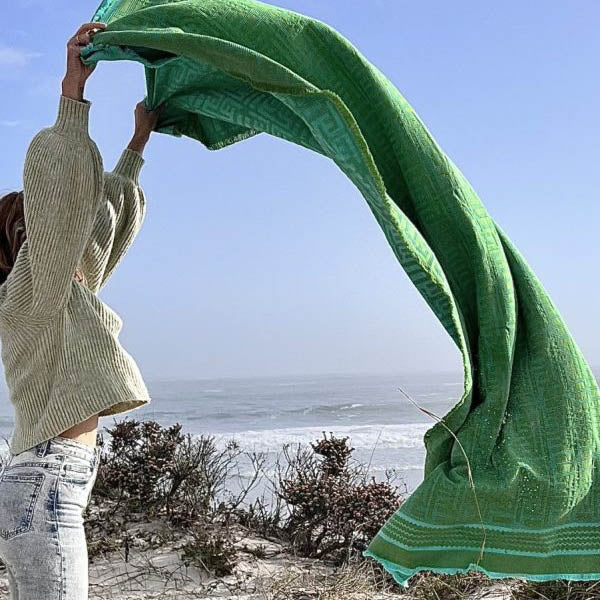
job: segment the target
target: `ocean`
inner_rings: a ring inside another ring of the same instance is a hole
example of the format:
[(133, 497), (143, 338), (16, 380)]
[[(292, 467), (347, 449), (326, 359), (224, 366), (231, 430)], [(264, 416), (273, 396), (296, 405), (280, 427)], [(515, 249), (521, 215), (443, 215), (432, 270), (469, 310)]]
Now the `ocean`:
[[(181, 423), (182, 433), (213, 435), (218, 446), (222, 447), (234, 438), (244, 450), (264, 452), (271, 461), (280, 453), (284, 444), (308, 444), (321, 438), (323, 431), (349, 437), (355, 459), (369, 466), (369, 472), (379, 481), (385, 478), (386, 469), (395, 469), (395, 484), (410, 493), (422, 480), (425, 455), (423, 434), (437, 421), (421, 411), (400, 392), (401, 388), (420, 406), (441, 417), (461, 398), (463, 387), (462, 373), (440, 373), (397, 375), (346, 375), (332, 374), (301, 376), (146, 381), (153, 400), (150, 405), (119, 415), (100, 418), (100, 430), (128, 417), (138, 420), (154, 420), (165, 426)], [(12, 408), (4, 386), (0, 391), (0, 454), (6, 455), (8, 450), (3, 438), (9, 439), (13, 426)]]

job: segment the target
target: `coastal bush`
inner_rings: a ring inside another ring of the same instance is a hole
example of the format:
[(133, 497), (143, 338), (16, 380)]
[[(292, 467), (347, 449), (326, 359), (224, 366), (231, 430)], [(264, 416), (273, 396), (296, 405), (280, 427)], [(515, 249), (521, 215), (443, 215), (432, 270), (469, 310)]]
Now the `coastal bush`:
[(107, 453), (103, 435), (99, 433), (100, 459), (94, 493), (98, 496), (124, 503), (128, 510), (141, 510), (150, 515), (154, 509), (159, 510), (164, 503), (171, 484), (177, 449), (184, 439), (180, 432), (182, 426), (178, 424), (168, 427), (163, 427), (155, 421), (140, 422), (127, 419), (117, 423), (111, 428), (105, 428), (111, 437)]
[(166, 512), (171, 523), (176, 526), (188, 526), (202, 516), (205, 520), (212, 520), (225, 507), (220, 499), (226, 491), (226, 483), (232, 465), (240, 448), (234, 443), (229, 443), (223, 451), (217, 448), (213, 437), (204, 435), (194, 438), (188, 433), (177, 449), (167, 497)]
[(236, 508), (233, 512), (238, 523), (252, 531), (265, 537), (277, 538), (282, 537), (285, 524), (286, 517), (284, 516), (285, 508), (280, 496), (276, 496), (276, 502), (274, 503), (265, 501), (264, 495), (256, 498), (245, 506)]
[[(386, 472), (386, 481), (368, 480), (368, 467), (355, 461), (347, 437), (326, 436), (307, 446), (299, 446), (295, 454), (290, 451), (291, 443), (283, 446), (283, 458), (275, 463), (273, 479), (264, 471), (265, 457), (259, 453), (244, 453), (234, 440), (219, 449), (212, 436), (181, 435), (181, 424), (165, 428), (153, 421), (125, 420), (106, 430), (111, 437), (109, 445), (99, 433), (101, 459), (91, 502), (95, 509), (86, 524), (91, 555), (142, 543), (135, 534), (132, 538), (126, 528), (136, 521), (163, 517), (173, 530), (175, 539), (191, 531), (197, 532), (193, 542), (187, 544), (184, 551), (185, 561), (197, 560), (215, 570), (224, 570), (235, 562), (235, 554), (220, 537), (220, 532), (235, 523), (268, 539), (289, 543), (297, 555), (313, 558), (326, 558), (338, 565), (360, 553), (386, 520), (400, 505), (403, 494), (390, 482), (390, 473)], [(268, 502), (262, 497), (245, 504), (245, 498), (252, 486), (265, 478), (272, 483), (272, 501)], [(231, 481), (243, 471), (243, 487), (235, 494), (230, 491)], [(211, 535), (201, 524), (212, 523)], [(248, 477), (248, 458), (254, 475)], [(243, 453), (246, 463), (245, 468), (239, 467)]]
[[(204, 533), (198, 535), (195, 543), (187, 546), (188, 558), (198, 549), (205, 564), (211, 564), (209, 554), (214, 551), (214, 568), (223, 570), (228, 562), (233, 561), (234, 555), (223, 542), (219, 541), (219, 527), (230, 523), (236, 507), (242, 502), (248, 490), (248, 485), (235, 495), (228, 491), (226, 483), (236, 471), (236, 462), (242, 451), (235, 441), (228, 442), (223, 450), (217, 448), (213, 436), (180, 435), (181, 425), (165, 427), (153, 421), (125, 420), (105, 429), (111, 437), (110, 443), (105, 442), (103, 435), (98, 434), (98, 444), (101, 449), (97, 478), (88, 507), (85, 525), (90, 557), (121, 549), (128, 555), (130, 546), (150, 547), (143, 532), (130, 532), (135, 523), (163, 517), (166, 524), (170, 525), (174, 535), (172, 541), (192, 530), (200, 523), (214, 522), (214, 542), (210, 542)], [(258, 469), (251, 481), (252, 486), (258, 477)]]
[(328, 438), (323, 431), (323, 439), (311, 444), (312, 452), (300, 448), (294, 457), (286, 453), (288, 469), (280, 475), (277, 492), (289, 506), (289, 517), (283, 527), (297, 552), (304, 556), (318, 558), (326, 557), (340, 564), (354, 554), (362, 551), (387, 518), (396, 511), (403, 498), (397, 487), (392, 485), (389, 480), (377, 483), (374, 477), (366, 482), (366, 470), (363, 465), (351, 463), (353, 448), (348, 445), (348, 437), (340, 438), (332, 435)]
[(192, 539), (181, 546), (182, 551), (181, 560), (186, 567), (192, 565), (200, 568), (219, 577), (231, 575), (236, 564), (237, 550), (232, 542), (230, 533), (218, 530), (208, 531), (206, 524), (198, 523), (191, 531)]

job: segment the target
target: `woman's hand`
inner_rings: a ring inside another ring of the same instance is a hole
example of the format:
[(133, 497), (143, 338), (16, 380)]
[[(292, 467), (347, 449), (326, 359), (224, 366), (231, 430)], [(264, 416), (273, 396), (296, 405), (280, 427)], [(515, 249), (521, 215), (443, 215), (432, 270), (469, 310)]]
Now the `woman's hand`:
[(164, 105), (160, 105), (155, 109), (149, 112), (146, 108), (145, 101), (141, 100), (135, 107), (135, 130), (131, 141), (127, 148), (135, 150), (140, 153), (142, 153), (151, 133), (155, 128), (162, 109)]
[(67, 41), (67, 60), (66, 73), (63, 79), (62, 86), (62, 94), (66, 96), (79, 101), (83, 100), (84, 87), (87, 80), (95, 68), (97, 64), (87, 65), (82, 62), (80, 56), (81, 52), (81, 48), (89, 44), (96, 33), (105, 29), (107, 24), (99, 22), (84, 23), (73, 36)]
[(135, 134), (139, 137), (149, 137), (156, 126), (161, 109), (163, 105), (161, 105), (151, 112), (146, 109), (145, 101), (143, 100), (136, 105), (134, 114), (135, 120)]

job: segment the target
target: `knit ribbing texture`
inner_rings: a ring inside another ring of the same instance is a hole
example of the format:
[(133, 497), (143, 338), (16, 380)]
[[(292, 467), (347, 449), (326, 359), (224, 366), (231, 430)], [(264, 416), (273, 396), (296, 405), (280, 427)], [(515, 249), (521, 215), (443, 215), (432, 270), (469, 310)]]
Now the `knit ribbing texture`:
[[(124, 150), (112, 172), (104, 172), (102, 158), (88, 131), (91, 102), (60, 96), (56, 122), (36, 133), (28, 148), (23, 171), (25, 215), (27, 238), (20, 248), (12, 270), (0, 288), (0, 335), (6, 383), (15, 412), (15, 424), (9, 450), (15, 455), (57, 435), (96, 414), (103, 416), (125, 412), (152, 401), (134, 358), (119, 343), (122, 319), (97, 296), (132, 244), (143, 223), (146, 207), (145, 196), (138, 179), (144, 160), (140, 153), (128, 148)], [(77, 267), (83, 273), (84, 283), (73, 278)]]

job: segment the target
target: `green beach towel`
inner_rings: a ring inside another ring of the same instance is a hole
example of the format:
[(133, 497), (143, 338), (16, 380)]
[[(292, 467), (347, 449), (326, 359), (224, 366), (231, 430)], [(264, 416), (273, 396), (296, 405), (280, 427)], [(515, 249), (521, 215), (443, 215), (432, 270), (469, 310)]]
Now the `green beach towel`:
[(144, 65), (149, 109), (166, 103), (156, 131), (195, 139), (213, 151), (264, 132), (331, 158), (362, 193), (397, 259), (461, 352), (464, 366), (464, 393), (455, 406), (425, 433), (426, 458), (424, 480), (383, 525), (363, 554), (379, 561), (402, 586), (420, 569), (452, 574), (476, 569), (492, 577), (519, 577), (539, 581), (555, 579), (600, 579), (600, 395), (596, 380), (553, 303), (521, 254), (488, 214), (474, 190), (394, 85), (336, 30), (314, 18), (253, 0), (104, 0), (92, 18), (109, 24), (82, 52), (84, 63), (131, 59)]

